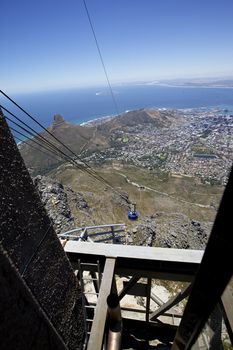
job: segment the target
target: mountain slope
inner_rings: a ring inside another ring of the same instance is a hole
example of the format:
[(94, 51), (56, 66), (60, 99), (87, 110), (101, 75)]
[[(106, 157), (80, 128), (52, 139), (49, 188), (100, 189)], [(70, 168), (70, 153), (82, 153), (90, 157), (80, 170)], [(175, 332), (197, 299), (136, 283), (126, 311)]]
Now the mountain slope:
[(170, 112), (166, 111), (157, 110), (149, 109), (140, 109), (138, 110), (130, 111), (123, 114), (119, 116), (112, 118), (106, 122), (102, 123), (98, 126), (98, 131), (103, 134), (110, 133), (115, 130), (119, 129), (123, 130), (129, 127), (133, 127), (137, 125), (145, 125), (151, 124), (152, 127), (159, 128), (168, 127), (176, 120), (176, 116)]
[[(169, 111), (156, 110), (150, 109), (139, 109), (141, 110), (131, 111), (110, 119), (111, 120), (104, 120), (97, 124), (93, 123), (86, 126), (75, 125), (65, 121), (63, 117), (59, 115), (55, 115), (53, 124), (48, 129), (52, 134), (66, 145), (75, 153), (81, 156), (84, 152), (88, 151), (89, 155), (96, 151), (107, 149), (111, 144), (111, 138), (113, 133), (117, 130), (125, 131), (136, 126), (151, 126), (151, 128), (159, 128), (168, 127), (173, 123), (180, 121), (175, 114)], [(19, 148), (22, 155), (27, 166), (30, 170), (32, 175), (45, 174), (63, 163), (65, 161), (52, 154), (45, 154), (44, 151), (37, 150), (33, 147), (40, 147), (30, 140), (25, 143), (20, 144)], [(68, 155), (73, 156), (66, 148), (62, 146), (47, 133), (45, 131), (39, 134), (51, 142), (58, 148)]]
[[(94, 128), (71, 124), (64, 120), (64, 118), (59, 115), (55, 115), (53, 124), (48, 129), (53, 135), (71, 149), (74, 153), (79, 154), (87, 147), (96, 150), (104, 148), (108, 146), (108, 144), (105, 137), (98, 133)], [(26, 143), (22, 143), (18, 146), (27, 166), (33, 175), (44, 174), (60, 165), (64, 162), (61, 158), (43, 149), (40, 152), (39, 146), (30, 140)], [(55, 145), (60, 150), (72, 157), (72, 153), (60, 144), (50, 135), (45, 131), (39, 134)], [(39, 143), (39, 139), (34, 138), (35, 141)]]

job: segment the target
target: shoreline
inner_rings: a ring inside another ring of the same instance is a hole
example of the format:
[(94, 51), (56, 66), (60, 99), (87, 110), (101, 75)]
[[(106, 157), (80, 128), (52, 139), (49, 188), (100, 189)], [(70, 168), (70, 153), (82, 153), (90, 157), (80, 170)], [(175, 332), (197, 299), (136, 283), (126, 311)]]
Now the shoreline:
[[(219, 112), (223, 112), (224, 114), (224, 110), (228, 110), (225, 113), (233, 114), (233, 105), (216, 105), (214, 106), (208, 106), (194, 107), (190, 108), (190, 107), (185, 108), (161, 107), (147, 107), (139, 108), (139, 109), (143, 109), (165, 111), (177, 110), (178, 111), (190, 111), (194, 110), (205, 111), (209, 111), (209, 112), (217, 109), (219, 114)], [(115, 114), (106, 116), (98, 117), (94, 117), (90, 120), (79, 123), (75, 123), (75, 125), (78, 125), (86, 127), (91, 127), (94, 125), (98, 125), (110, 120), (115, 117), (119, 117), (119, 116), (134, 110), (133, 109), (131, 110), (126, 110), (118, 115)]]
[(77, 125), (84, 126), (88, 126), (90, 124), (101, 122), (101, 121), (106, 120), (106, 121), (111, 119), (117, 116), (118, 115), (109, 115), (107, 116), (97, 117), (81, 123)]

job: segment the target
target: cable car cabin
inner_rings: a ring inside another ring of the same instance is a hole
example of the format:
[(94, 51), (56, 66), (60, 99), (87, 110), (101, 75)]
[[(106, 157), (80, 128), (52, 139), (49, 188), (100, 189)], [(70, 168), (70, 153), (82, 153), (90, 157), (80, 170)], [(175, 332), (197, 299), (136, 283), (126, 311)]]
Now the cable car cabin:
[(128, 219), (133, 220), (137, 220), (139, 216), (138, 210), (137, 212), (136, 209), (136, 205), (134, 202), (131, 206), (131, 208), (128, 212)]
[(139, 215), (138, 212), (139, 211), (131, 212), (133, 211), (128, 211), (128, 219), (133, 220), (137, 220)]

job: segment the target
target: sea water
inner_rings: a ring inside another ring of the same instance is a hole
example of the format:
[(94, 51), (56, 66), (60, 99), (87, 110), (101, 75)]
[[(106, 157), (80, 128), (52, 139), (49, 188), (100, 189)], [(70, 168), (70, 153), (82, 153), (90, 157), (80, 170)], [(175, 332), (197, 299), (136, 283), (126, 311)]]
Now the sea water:
[[(76, 124), (80, 124), (94, 119), (106, 116), (115, 115), (119, 112), (121, 113), (127, 110), (131, 110), (143, 108), (170, 108), (179, 109), (186, 108), (217, 107), (227, 109), (233, 113), (233, 88), (179, 87), (173, 87), (153, 85), (138, 85), (113, 86), (113, 90), (117, 105), (118, 110), (117, 112), (108, 89), (105, 87), (85, 88), (56, 91), (51, 91), (22, 94), (11, 94), (11, 97), (42, 124), (46, 127), (52, 123), (54, 114), (60, 114), (68, 121)], [(8, 101), (4, 97), (0, 97), (0, 103), (37, 130), (41, 129)]]

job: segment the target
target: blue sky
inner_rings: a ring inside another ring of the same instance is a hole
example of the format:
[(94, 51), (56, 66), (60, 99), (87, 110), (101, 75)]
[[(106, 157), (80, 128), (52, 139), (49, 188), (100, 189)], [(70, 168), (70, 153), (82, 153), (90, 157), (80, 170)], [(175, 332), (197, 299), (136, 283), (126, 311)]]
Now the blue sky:
[[(233, 76), (233, 0), (86, 0), (110, 79), (113, 84), (117, 83), (168, 78), (182, 78), (226, 76)], [(1, 36), (0, 81), (1, 88), (7, 92), (19, 92), (79, 87), (106, 84), (104, 75), (84, 8), (82, 0), (42, 0), (38, 1), (26, 0), (1, 0)]]

